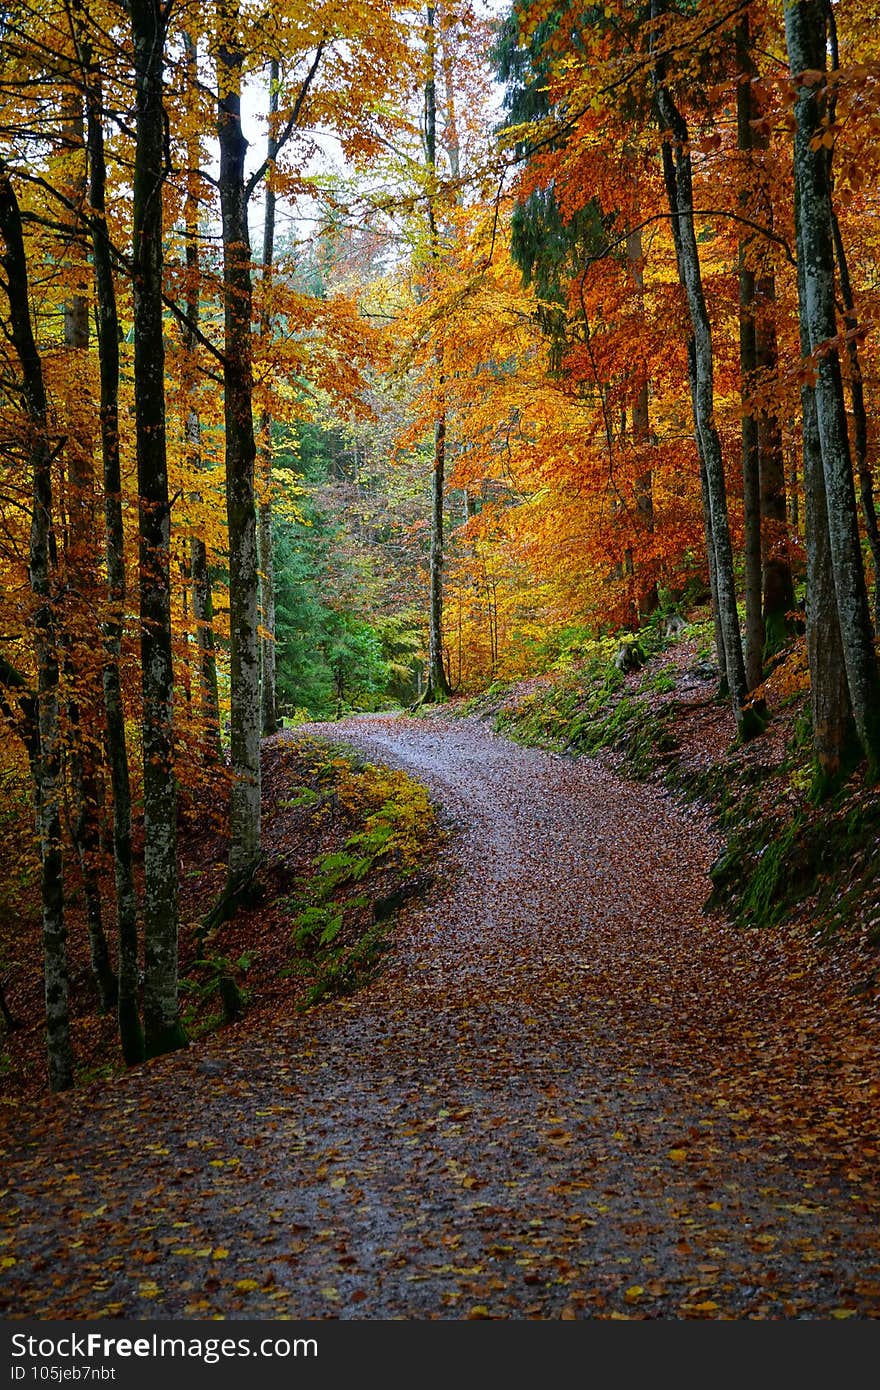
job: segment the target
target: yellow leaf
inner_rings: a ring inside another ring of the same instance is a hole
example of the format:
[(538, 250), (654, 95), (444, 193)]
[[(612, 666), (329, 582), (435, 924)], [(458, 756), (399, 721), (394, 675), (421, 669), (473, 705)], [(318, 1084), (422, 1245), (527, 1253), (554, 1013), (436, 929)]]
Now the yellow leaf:
[(847, 1308), (839, 1308), (831, 1310), (830, 1316), (835, 1319), (841, 1320), (856, 1316), (856, 1310)]
[(694, 1305), (694, 1310), (702, 1312), (712, 1312), (717, 1310), (719, 1305), (712, 1300), (706, 1300)]
[(332, 1179), (330, 1184), (332, 1188), (337, 1189), (345, 1188), (346, 1182), (346, 1175), (342, 1175)]
[(12, 1256), (4, 1256), (0, 1258), (0, 1269), (6, 1269), (16, 1265), (16, 1258)]
[(635, 1302), (644, 1294), (644, 1287), (637, 1284), (629, 1287), (625, 1292), (625, 1299), (629, 1302)]
[(246, 1278), (236, 1281), (234, 1286), (238, 1291), (247, 1292), (255, 1290), (259, 1287), (259, 1282), (251, 1278)]
[(674, 1148), (669, 1151), (668, 1156), (673, 1162), (684, 1162), (687, 1158), (687, 1150), (684, 1148)]
[(327, 1286), (320, 1290), (321, 1294), (326, 1298), (332, 1301), (339, 1301), (339, 1294), (338, 1289), (332, 1286)]
[(484, 1319), (488, 1319), (490, 1316), (489, 1310), (487, 1306), (481, 1304), (472, 1306), (467, 1315), (468, 1320)]
[(218, 1260), (229, 1258), (229, 1249), (222, 1247), (218, 1247), (213, 1250), (213, 1259)]

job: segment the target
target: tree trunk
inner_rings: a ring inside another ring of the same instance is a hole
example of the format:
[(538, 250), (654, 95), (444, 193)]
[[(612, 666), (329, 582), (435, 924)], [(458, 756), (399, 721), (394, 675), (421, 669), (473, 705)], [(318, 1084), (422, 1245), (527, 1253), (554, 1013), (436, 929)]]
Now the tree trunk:
[(144, 876), (145, 951), (144, 1023), (147, 1056), (154, 1056), (186, 1043), (178, 1014), (178, 940), (177, 803), (173, 761), (173, 674), (171, 628), (170, 519), (166, 449), (163, 319), (162, 189), (165, 176), (165, 128), (162, 84), (166, 12), (161, 0), (129, 0), (136, 81), (136, 145), (133, 181), (134, 395), (137, 436), (140, 548), (139, 556), (142, 678), (145, 851)]
[[(76, 625), (67, 631), (63, 645), (66, 683), (71, 693), (67, 700), (70, 784), (73, 809), (70, 828), (83, 882), (92, 972), (102, 1013), (114, 1008), (117, 1000), (117, 987), (104, 931), (99, 872), (100, 743), (96, 738), (102, 701), (100, 668), (95, 661), (91, 618), (97, 593), (98, 562), (93, 442), (75, 407), (70, 414), (67, 439), (69, 536), (65, 556), (68, 593), (77, 605)], [(82, 93), (77, 85), (69, 85), (63, 99), (63, 129), (70, 148), (81, 152), (81, 168), (65, 191), (79, 218), (85, 216), (85, 141)], [(73, 293), (64, 305), (64, 344), (72, 359), (73, 401), (87, 385), (80, 369), (90, 343), (88, 303), (83, 294)], [(88, 274), (84, 255), (78, 268), (84, 279)], [(73, 255), (79, 245), (79, 235), (70, 236)], [(79, 232), (79, 223), (70, 231)]]
[[(725, 648), (718, 601), (715, 549), (711, 523), (711, 512), (705, 464), (703, 458), (700, 438), (695, 427), (695, 439), (698, 455), (705, 542), (707, 555), (715, 647), (719, 674), (718, 698), (728, 698), (729, 692)], [(688, 375), (693, 417), (696, 421), (696, 368), (694, 339), (690, 338), (688, 344)]]
[[(869, 454), (867, 415), (864, 393), (864, 384), (858, 342), (858, 322), (847, 257), (838, 219), (833, 204), (833, 148), (827, 152), (827, 162), (832, 235), (838, 270), (849, 363), (855, 458), (863, 520), (874, 572), (874, 631), (880, 636), (880, 536), (874, 493), (874, 479)], [(828, 23), (831, 60), (834, 71), (838, 71), (840, 66), (838, 37), (835, 10), (829, 0), (824, 11)], [(836, 114), (836, 96), (832, 94), (829, 103), (829, 114), (832, 125)]]
[(753, 389), (757, 362), (756, 337), (754, 315), (755, 293), (755, 275), (745, 264), (745, 249), (741, 244), (739, 258), (739, 325), (741, 386), (744, 404), (742, 423), (742, 454), (744, 533), (745, 667), (748, 690), (754, 690), (763, 680), (764, 627), (762, 605), (762, 551), (760, 489), (760, 464), (758, 423), (753, 412), (746, 404)]
[[(431, 491), (431, 530), (429, 560), (429, 647), (425, 702), (446, 698), (451, 693), (443, 658), (443, 630), (444, 508), (446, 442), (445, 381), (442, 330), (439, 326), (435, 329), (434, 365), (436, 397), (434, 427), (434, 446)], [(428, 189), (428, 210), (430, 251), (435, 281), (439, 270), (440, 251), (436, 215), (436, 62), (435, 7), (428, 5), (427, 10), (427, 50), (428, 72), (425, 88), (425, 141)]]
[[(643, 362), (640, 367), (642, 377), (637, 395), (632, 407), (632, 433), (634, 448), (647, 453), (650, 445), (649, 388), (647, 364)], [(653, 481), (651, 467), (646, 467), (635, 477), (636, 513), (639, 529), (647, 536), (652, 535), (654, 530)], [(628, 233), (626, 242), (627, 258), (641, 304), (644, 290), (643, 253), (641, 230)], [(658, 603), (657, 582), (651, 577), (646, 589), (639, 596), (637, 617), (648, 615), (656, 609)]]
[(258, 577), (254, 476), (256, 451), (253, 428), (251, 334), (252, 294), (244, 165), (247, 143), (242, 131), (240, 89), (243, 56), (238, 35), (238, 0), (217, 0), (218, 39), (217, 62), (220, 169), (219, 183), (223, 244), (225, 336), (224, 349), (224, 404), (227, 513), (229, 550), (231, 727), (232, 783), (230, 817), (229, 886), (234, 892), (237, 884), (250, 879), (260, 859), (260, 659), (258, 633)]
[(126, 600), (118, 399), (119, 393), (119, 326), (110, 245), (106, 220), (106, 171), (103, 128), (103, 101), (99, 74), (88, 67), (88, 54), (83, 69), (88, 70), (87, 133), (90, 169), (90, 202), (100, 382), (100, 420), (104, 478), (108, 616), (104, 626), (105, 655), (103, 677), (107, 756), (113, 799), (113, 847), (118, 949), (118, 1018), (121, 1047), (125, 1061), (131, 1066), (144, 1058), (144, 1042), (139, 1013), (137, 900), (133, 869), (130, 783), (124, 708), (119, 667)]
[[(784, 446), (778, 415), (762, 409), (758, 415), (758, 439), (762, 544), (764, 660), (771, 658), (783, 645), (795, 629), (791, 615), (796, 606), (788, 540)], [(760, 277), (757, 286), (756, 354), (758, 371), (765, 382), (778, 379), (779, 364), (776, 336), (769, 307), (775, 303), (775, 283), (772, 275)], [(795, 527), (797, 513), (795, 492)]]
[(858, 321), (846, 254), (836, 214), (832, 210), (832, 231), (844, 312), (844, 321), (847, 332), (847, 349), (850, 366), (850, 387), (853, 421), (853, 439), (862, 513), (874, 574), (874, 633), (880, 636), (880, 533), (874, 495), (874, 479), (869, 454), (867, 417), (862, 369), (857, 337)]
[[(813, 731), (813, 746), (817, 767), (815, 794), (819, 800), (837, 785), (848, 761), (854, 736), (835, 592), (827, 516), (827, 507), (815, 393), (814, 387), (805, 382), (801, 387), (803, 427), (803, 467), (806, 559), (807, 564), (806, 619), (807, 650), (811, 681), (811, 711)], [(801, 351), (806, 360), (810, 354), (810, 341), (804, 314), (800, 318)], [(798, 290), (801, 303), (805, 297), (803, 259), (798, 256)]]
[[(714, 371), (711, 329), (705, 302), (693, 216), (692, 180), (687, 127), (665, 83), (665, 73), (659, 64), (655, 68), (655, 96), (661, 129), (671, 137), (663, 142), (663, 165), (680, 279), (686, 295), (693, 337), (693, 402), (695, 422), (704, 467), (715, 562), (715, 585), (730, 696), (739, 736), (745, 738), (758, 731), (761, 722), (744, 708), (747, 688), (737, 609), (732, 545), (730, 537), (724, 471), (720, 441), (714, 422)], [(657, 13), (658, 0), (652, 0), (652, 15)]]
[(48, 1079), (53, 1092), (73, 1085), (73, 1060), (69, 1025), (67, 948), (60, 807), (62, 767), (59, 722), (59, 673), (53, 576), (54, 562), (52, 459), (48, 431), (48, 410), (42, 369), (30, 317), (28, 272), (22, 232), (21, 212), (6, 165), (0, 159), (0, 235), (4, 244), (5, 291), (9, 302), (9, 335), (22, 369), (27, 454), (32, 472), (32, 507), (29, 558), (30, 585), (35, 601), (33, 621), (38, 680), (38, 755), (35, 761), (35, 805), (40, 852)]
[[(221, 749), (219, 714), (219, 701), (213, 616), (213, 595), (205, 537), (194, 529), (189, 545), (189, 569), (198, 660), (199, 720), (201, 758), (206, 767), (219, 763)], [(186, 233), (186, 324), (185, 343), (187, 354), (185, 389), (189, 400), (185, 425), (188, 476), (198, 477), (202, 467), (201, 424), (197, 401), (197, 333), (200, 315), (199, 206), (198, 193), (199, 143), (194, 111), (189, 111), (192, 134), (187, 143), (188, 167), (184, 217)], [(191, 104), (197, 93), (197, 45), (187, 33), (183, 37), (187, 76), (187, 101)], [(195, 505), (202, 501), (197, 489), (189, 498)]]
[(817, 356), (815, 396), (825, 488), (831, 558), (846, 674), (855, 725), (872, 777), (880, 767), (880, 687), (861, 551), (839, 355), (837, 349), (824, 346), (837, 335), (834, 293), (834, 258), (830, 193), (822, 121), (826, 103), (824, 84), (816, 82), (814, 73), (825, 71), (825, 21), (821, 0), (799, 0), (785, 8), (785, 28), (790, 67), (796, 86), (794, 165), (798, 204), (798, 261), (803, 265), (801, 313), (806, 322), (811, 355)]
[[(754, 690), (763, 680), (764, 628), (762, 606), (762, 562), (760, 488), (760, 463), (758, 423), (751, 402), (755, 386), (757, 355), (755, 311), (755, 272), (749, 263), (751, 236), (740, 239), (738, 261), (740, 384), (743, 409), (741, 424), (744, 530), (745, 668), (748, 690)], [(747, 12), (741, 18), (736, 31), (736, 45), (739, 74), (736, 91), (737, 149), (745, 155), (749, 174), (752, 170), (754, 102), (750, 78), (753, 72)], [(739, 198), (740, 206), (748, 206), (750, 199), (749, 180), (743, 177)]]
[[(261, 722), (263, 736), (269, 736), (277, 732), (275, 609), (271, 490), (272, 484), (272, 416), (267, 409), (261, 416), (260, 431), (261, 495), (258, 512), (258, 552), (262, 601), (261, 672)], [(271, 305), (271, 287), (274, 250), (276, 199), (274, 163), (278, 152), (278, 141), (274, 123), (278, 109), (279, 62), (273, 59), (270, 65), (270, 91), (262, 271), (263, 307), (261, 318), (261, 333), (264, 343), (268, 342), (272, 328)]]

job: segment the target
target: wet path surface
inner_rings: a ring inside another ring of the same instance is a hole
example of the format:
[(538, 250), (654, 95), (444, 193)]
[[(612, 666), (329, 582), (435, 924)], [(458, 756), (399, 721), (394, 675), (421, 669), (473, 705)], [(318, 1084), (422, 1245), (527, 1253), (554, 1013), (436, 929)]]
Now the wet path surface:
[[(7, 1315), (153, 1317), (790, 1317), (876, 1315), (880, 1308), (876, 1026), (830, 968), (809, 962), (795, 942), (735, 930), (700, 911), (718, 841), (701, 815), (650, 787), (625, 783), (605, 768), (511, 745), (474, 721), (368, 719), (331, 726), (325, 732), (425, 781), (454, 827), (430, 894), (401, 913), (394, 954), (381, 980), (357, 997), (324, 1006), (305, 1017), (228, 1030), (195, 1049), (23, 1117), (2, 1158), (7, 1245), (0, 1246), (0, 1293)], [(66, 1110), (65, 1138), (58, 1140), (58, 1106)]]

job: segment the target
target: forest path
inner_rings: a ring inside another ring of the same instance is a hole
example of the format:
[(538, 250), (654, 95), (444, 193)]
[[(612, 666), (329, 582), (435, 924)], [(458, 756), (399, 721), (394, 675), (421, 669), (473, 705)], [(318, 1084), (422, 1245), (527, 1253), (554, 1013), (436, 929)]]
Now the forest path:
[(876, 1316), (880, 1310), (876, 1029), (843, 982), (790, 938), (738, 931), (700, 912), (717, 841), (704, 817), (650, 786), (627, 784), (601, 765), (517, 747), (472, 720), (374, 718), (312, 728), (422, 779), (455, 823), (430, 894), (401, 913), (395, 950), (381, 979), (355, 998), (333, 1002), (287, 1024), (244, 1025), (98, 1089), (54, 1102), (1, 1159), (17, 1218), (0, 1294), (10, 1315), (152, 1317), (287, 1317)]

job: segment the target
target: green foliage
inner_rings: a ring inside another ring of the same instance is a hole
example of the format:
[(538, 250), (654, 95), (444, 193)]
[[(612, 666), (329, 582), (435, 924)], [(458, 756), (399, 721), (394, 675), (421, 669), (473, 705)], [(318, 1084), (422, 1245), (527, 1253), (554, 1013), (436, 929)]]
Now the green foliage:
[[(677, 746), (665, 713), (656, 711), (642, 699), (623, 693), (625, 677), (613, 662), (622, 644), (636, 646), (645, 658), (662, 649), (665, 640), (659, 625), (649, 624), (638, 632), (597, 635), (577, 627), (561, 635), (554, 666), (554, 675), (524, 698), (500, 703), (495, 727), (516, 740), (575, 754), (589, 754), (607, 746), (623, 751), (632, 774), (644, 778)], [(642, 680), (640, 691), (662, 693), (675, 687), (671, 667)]]
[[(425, 789), (398, 771), (375, 766), (338, 745), (314, 744), (312, 769), (320, 784), (332, 789), (333, 804), (357, 824), (340, 847), (315, 856), (310, 873), (303, 878), (289, 904), (293, 919), (292, 941), (299, 955), (286, 972), (311, 979), (302, 1007), (307, 1008), (329, 996), (355, 991), (373, 975), (388, 944), (388, 922), (380, 921), (377, 904), (373, 903), (372, 921), (366, 916), (372, 902), (371, 894), (350, 892), (378, 871), (393, 869), (396, 877), (411, 871), (419, 861), (426, 840), (436, 836), (436, 817)], [(328, 799), (318, 794), (316, 805)]]
[[(210, 954), (194, 962), (194, 970), (199, 971), (201, 979), (185, 978), (180, 981), (180, 992), (190, 996), (193, 1002), (182, 1019), (188, 1036), (201, 1036), (222, 1022), (231, 1023), (241, 1018), (249, 996), (239, 983), (251, 967), (251, 954), (245, 951), (234, 960), (220, 954)], [(216, 997), (221, 1006), (220, 1011), (205, 1015), (204, 1004)]]
[[(279, 430), (278, 468), (296, 471), (306, 487), (294, 514), (278, 507), (273, 528), (276, 613), (276, 650), (278, 701), (283, 717), (329, 719), (353, 709), (369, 710), (414, 699), (423, 638), (421, 614), (396, 602), (388, 593), (383, 573), (383, 531), (389, 543), (394, 539), (380, 513), (366, 535), (356, 510), (366, 482), (358, 471), (359, 453), (350, 449), (341, 429), (302, 424), (293, 438)], [(385, 486), (374, 488), (376, 509), (389, 508), (393, 500)]]

